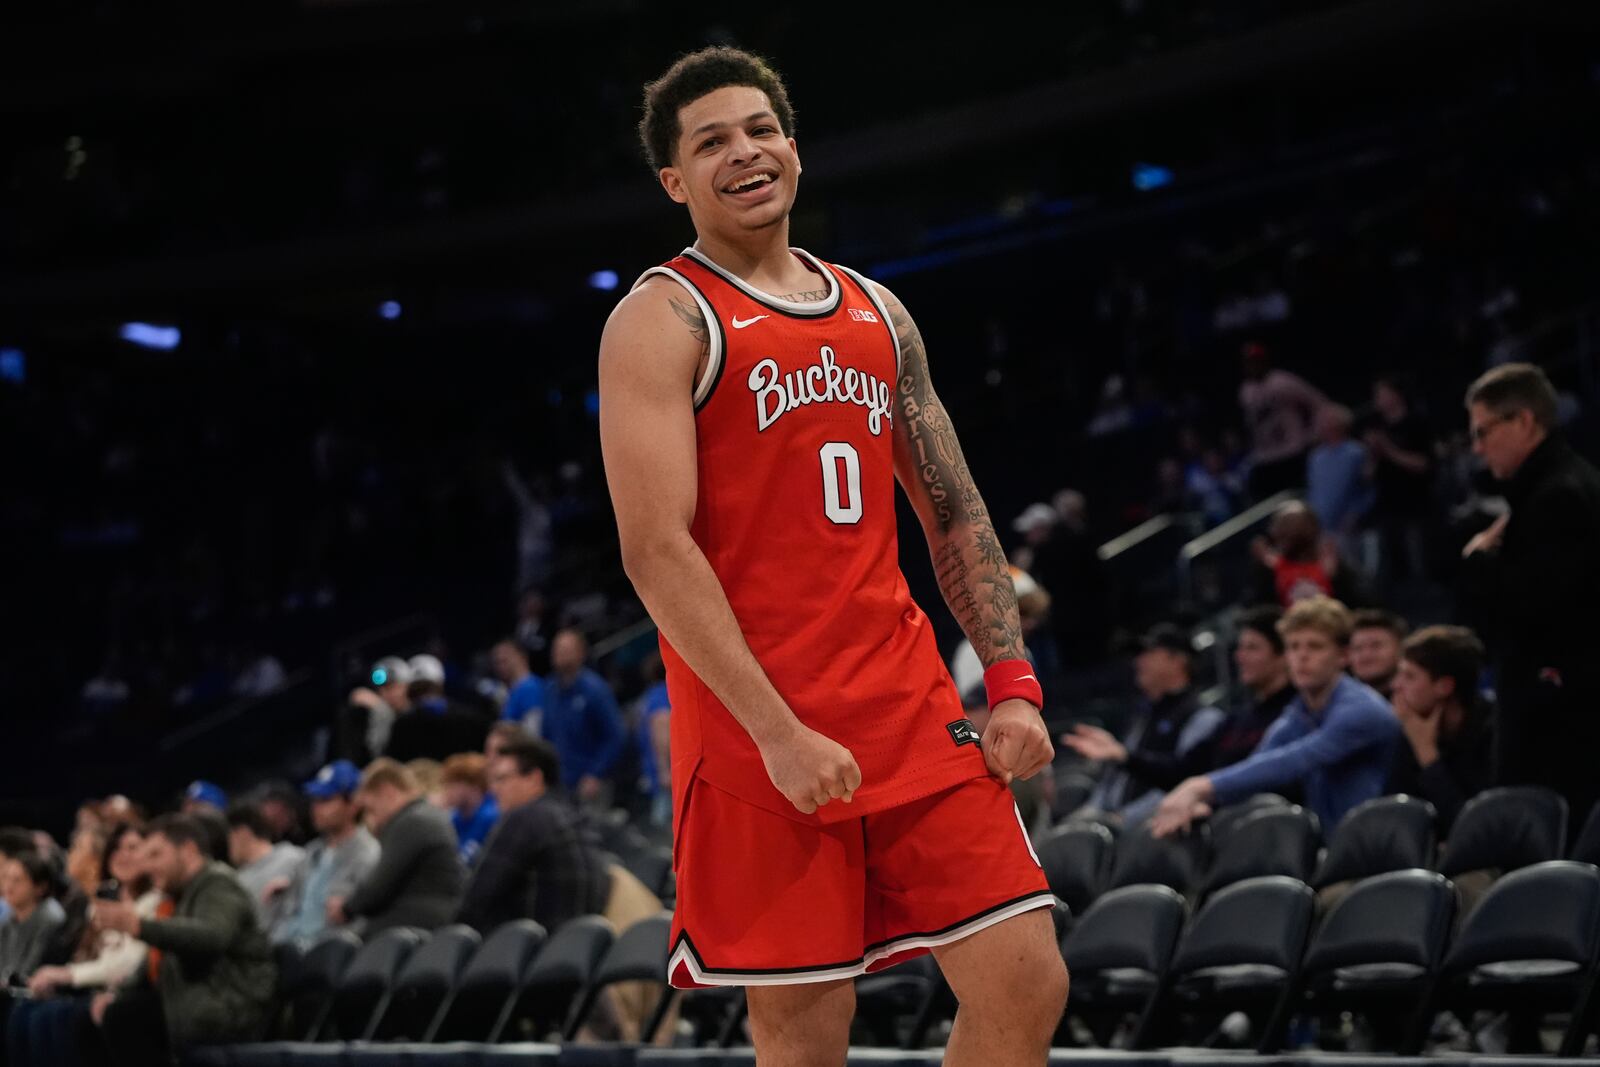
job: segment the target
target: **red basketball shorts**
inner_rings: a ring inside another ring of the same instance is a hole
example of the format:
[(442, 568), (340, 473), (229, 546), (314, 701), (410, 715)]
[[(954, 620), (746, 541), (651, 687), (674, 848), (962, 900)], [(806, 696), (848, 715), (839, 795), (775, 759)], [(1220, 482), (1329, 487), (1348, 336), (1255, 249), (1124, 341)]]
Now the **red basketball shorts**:
[(669, 980), (674, 987), (805, 983), (849, 978), (882, 969), (970, 935), (1013, 916), (1055, 904), (1010, 792), (994, 777), (984, 776), (901, 806), (825, 826), (806, 825), (749, 804), (697, 778), (692, 786), (674, 846), (678, 896), (671, 938)]

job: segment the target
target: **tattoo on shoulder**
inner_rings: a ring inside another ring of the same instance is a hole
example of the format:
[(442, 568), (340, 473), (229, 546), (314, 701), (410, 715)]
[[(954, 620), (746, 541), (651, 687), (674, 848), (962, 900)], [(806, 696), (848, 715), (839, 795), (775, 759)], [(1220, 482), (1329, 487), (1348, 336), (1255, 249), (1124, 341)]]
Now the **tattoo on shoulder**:
[(669, 304), (676, 315), (688, 328), (691, 334), (703, 348), (709, 348), (709, 327), (700, 309), (694, 304), (675, 297), (669, 297)]

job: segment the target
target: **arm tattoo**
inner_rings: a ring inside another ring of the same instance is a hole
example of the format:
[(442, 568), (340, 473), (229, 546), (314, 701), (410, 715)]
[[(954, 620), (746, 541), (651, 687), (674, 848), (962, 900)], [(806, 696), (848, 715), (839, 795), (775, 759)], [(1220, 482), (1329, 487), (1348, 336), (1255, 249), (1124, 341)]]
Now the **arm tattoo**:
[(901, 418), (895, 428), (909, 448), (918, 475), (917, 484), (905, 486), (908, 493), (921, 493), (931, 506), (935, 521), (930, 537), (935, 569), (944, 598), (985, 666), (1004, 659), (1025, 657), (1015, 592), (1004, 554), (986, 507), (973, 480), (950, 419), (931, 384), (926, 353), (919, 330), (901, 304), (890, 296), (886, 301), (902, 350), (902, 369), (898, 387)]
[(669, 303), (674, 313), (688, 327), (691, 334), (702, 346), (702, 351), (709, 350), (709, 328), (704, 316), (697, 306), (673, 297), (669, 297)]

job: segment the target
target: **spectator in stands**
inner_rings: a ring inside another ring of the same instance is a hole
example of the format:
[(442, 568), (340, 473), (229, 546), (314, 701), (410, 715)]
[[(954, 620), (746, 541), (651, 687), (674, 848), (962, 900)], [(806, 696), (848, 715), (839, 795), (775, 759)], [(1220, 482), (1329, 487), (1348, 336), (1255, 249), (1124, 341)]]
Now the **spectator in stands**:
[(67, 872), (76, 885), (86, 893), (91, 895), (96, 892), (106, 876), (103, 860), (108, 829), (97, 821), (91, 825), (79, 825), (74, 829), (69, 845), (66, 862)]
[[(6, 1027), (10, 1067), (52, 1067), (82, 1063), (86, 1056), (80, 1040), (89, 1023), (89, 1001), (70, 995), (74, 992), (115, 988), (128, 980), (145, 961), (146, 947), (142, 941), (116, 930), (100, 931), (87, 940), (80, 960), (66, 964), (40, 967), (27, 982), (31, 1000), (16, 1005)], [(147, 868), (144, 834), (136, 827), (125, 822), (110, 829), (101, 861), (107, 877), (100, 893), (132, 906), (141, 919), (155, 918), (162, 894), (154, 888)]]
[(276, 904), (267, 897), (267, 888), (275, 882), (288, 879), (303, 857), (303, 850), (287, 842), (272, 843), (271, 835), (272, 829), (258, 805), (242, 800), (230, 806), (226, 816), (229, 828), (228, 852), (240, 882), (251, 896), (263, 928), (269, 929), (276, 918)]
[(1259, 602), (1271, 602), (1287, 608), (1299, 600), (1320, 595), (1330, 595), (1344, 603), (1361, 602), (1365, 596), (1361, 576), (1352, 564), (1340, 555), (1336, 544), (1323, 536), (1319, 520), (1307, 505), (1291, 500), (1278, 508), (1270, 524), (1267, 538), (1256, 538), (1251, 545), (1251, 553), (1261, 566), (1255, 598)]
[(286, 841), (298, 845), (303, 845), (307, 839), (304, 831), (303, 806), (301, 794), (291, 782), (283, 779), (272, 779), (255, 789), (255, 802), (268, 824), (273, 843)]
[(1457, 626), (1433, 626), (1422, 629), (1405, 641), (1401, 662), (1394, 681), (1393, 706), (1408, 743), (1397, 748), (1386, 792), (1415, 794), (1429, 800), (1436, 808), (1441, 836), (1446, 835), (1466, 801), (1493, 783), (1493, 738), (1488, 715), (1478, 689), (1485, 648), (1470, 629)]
[(477, 753), (457, 753), (444, 762), (441, 777), (441, 791), (445, 809), (449, 812), (463, 863), (470, 868), (499, 818), (500, 813), (496, 800), (488, 791), (485, 756)]
[(329, 899), (347, 899), (377, 864), (380, 849), (377, 841), (359, 821), (360, 809), (355, 797), (361, 781), (360, 770), (348, 761), (337, 761), (326, 766), (302, 788), (310, 803), (312, 824), (319, 836), (309, 843), (300, 862), (284, 884), (268, 887), (268, 893), (282, 892), (277, 921), (270, 932), (273, 942), (292, 942), (308, 949), (328, 927)]
[(1290, 372), (1274, 368), (1266, 347), (1254, 342), (1243, 347), (1243, 379), (1238, 396), (1251, 436), (1250, 490), (1259, 500), (1304, 483), (1308, 450), (1313, 442), (1316, 413), (1327, 400), (1319, 390)]
[(504, 815), (487, 843), (461, 904), (458, 920), (484, 933), (514, 918), (532, 918), (552, 933), (571, 918), (604, 911), (611, 885), (605, 862), (584, 839), (576, 814), (553, 792), (560, 785), (560, 763), (554, 746), (537, 739), (524, 737), (511, 741), (489, 767), (489, 782)]
[(501, 720), (519, 723), (531, 736), (539, 736), (545, 700), (543, 681), (531, 671), (528, 654), (514, 637), (507, 637), (498, 642), (491, 651), (492, 670), (496, 678), (506, 686), (507, 694), (500, 716)]
[(195, 780), (186, 789), (181, 807), (182, 813), (192, 815), (209, 810), (220, 816), (225, 812), (228, 804), (226, 793), (216, 784), (202, 780)]
[(1372, 687), (1387, 699), (1391, 696), (1396, 673), (1400, 665), (1402, 643), (1409, 631), (1408, 622), (1394, 613), (1379, 609), (1364, 609), (1353, 614), (1353, 630), (1350, 645), (1350, 673), (1359, 680)]
[(1293, 605), (1278, 624), (1286, 646), (1289, 672), (1298, 696), (1268, 730), (1253, 756), (1230, 767), (1188, 779), (1167, 795), (1151, 823), (1158, 835), (1175, 833), (1218, 806), (1234, 803), (1253, 794), (1295, 786), (1303, 787), (1307, 806), (1318, 815), (1325, 832), (1331, 832), (1351, 807), (1381, 794), (1402, 732), (1392, 710), (1377, 692), (1344, 673), (1353, 621), (1348, 608), (1328, 597), (1315, 597)]
[(1188, 634), (1172, 624), (1156, 626), (1141, 639), (1134, 660), (1136, 686), (1147, 701), (1134, 716), (1121, 741), (1102, 728), (1080, 723), (1060, 740), (1082, 757), (1111, 765), (1087, 800), (1087, 807), (1137, 820), (1149, 814), (1162, 791), (1175, 785), (1183, 778), (1178, 770), (1191, 752), (1205, 744), (1224, 722), (1225, 714), (1215, 707), (1202, 706), (1193, 687), (1192, 643)]
[(626, 740), (621, 714), (610, 688), (600, 675), (585, 665), (588, 653), (587, 641), (576, 629), (559, 630), (552, 643), (552, 674), (546, 686), (546, 706), (540, 733), (555, 746), (563, 769), (572, 781), (575, 795), (583, 803), (602, 807), (609, 803), (611, 786), (607, 779), (616, 763)]
[(386, 755), (401, 762), (424, 758), (441, 761), (458, 752), (475, 751), (481, 747), (488, 724), (484, 717), (452, 702), (446, 695), (443, 664), (434, 656), (424, 654), (414, 657), (408, 664), (412, 680), (408, 687), (409, 710), (399, 714), (394, 722)]
[(115, 1067), (161, 1062), (196, 1045), (260, 1039), (266, 1027), (278, 975), (272, 952), (248, 893), (228, 867), (208, 860), (204, 850), (204, 832), (190, 816), (165, 816), (151, 823), (145, 846), (148, 869), (156, 887), (175, 903), (170, 918), (143, 918), (134, 904), (108, 901), (96, 905), (95, 926), (141, 940), (149, 947), (149, 963), (119, 988), (95, 995), (90, 1015), (100, 1027), (107, 1055)]
[(465, 875), (448, 815), (423, 801), (411, 772), (391, 758), (380, 758), (363, 771), (358, 797), (370, 827), (376, 832), (380, 846), (379, 861), (348, 898), (329, 896), (327, 917), (332, 924), (361, 920), (359, 932), (365, 938), (397, 925), (431, 930), (450, 922), (459, 906)]
[(1412, 410), (1396, 379), (1385, 376), (1374, 381), (1373, 402), (1377, 417), (1362, 435), (1371, 458), (1375, 499), (1371, 516), (1381, 538), (1380, 567), (1387, 588), (1390, 580), (1401, 573), (1415, 581), (1425, 576), (1426, 517), (1433, 499), (1432, 486), (1434, 466), (1433, 435), (1425, 419)]
[(543, 593), (537, 588), (525, 589), (519, 598), (514, 636), (515, 644), (526, 653), (533, 670), (537, 673), (546, 665), (550, 642), (546, 617), (547, 607)]
[(1600, 551), (1600, 474), (1562, 439), (1557, 428), (1555, 391), (1543, 371), (1529, 364), (1511, 363), (1487, 372), (1472, 385), (1466, 397), (1474, 449), (1503, 488), (1511, 510), (1466, 544), (1462, 578), (1467, 604), (1497, 657), (1498, 715), (1494, 726), (1501, 784), (1540, 783), (1562, 793), (1568, 800), (1574, 832), (1581, 827), (1600, 787), (1592, 762), (1600, 743), (1600, 613)]
[(1268, 730), (1295, 697), (1295, 690), (1289, 678), (1282, 635), (1276, 630), (1283, 613), (1274, 606), (1263, 606), (1243, 611), (1237, 622), (1238, 634), (1234, 657), (1238, 680), (1247, 692), (1248, 704), (1241, 710), (1234, 713), (1208, 741), (1191, 752), (1182, 777), (1189, 777), (1238, 763), (1253, 753)]
[(1323, 406), (1316, 416), (1317, 443), (1309, 452), (1306, 471), (1307, 503), (1343, 556), (1353, 554), (1356, 531), (1373, 501), (1368, 470), (1369, 458), (1365, 448), (1349, 436), (1354, 418), (1346, 406), (1331, 403)]
[(395, 718), (411, 709), (408, 689), (412, 676), (409, 662), (397, 656), (388, 656), (379, 660), (368, 674), (371, 687), (359, 686), (352, 690), (337, 722), (335, 748), (338, 755), (360, 765), (387, 753)]
[(492, 761), (504, 751), (506, 745), (519, 738), (527, 735), (526, 731), (518, 724), (502, 720), (491, 728), (485, 740), (484, 753), (486, 760)]
[(665, 679), (664, 665), (658, 652), (651, 652), (643, 667), (644, 676), (652, 683), (640, 698), (637, 736), (642, 792), (650, 803), (649, 822), (658, 827), (670, 827), (671, 821), (670, 697)]
[(53, 874), (49, 860), (37, 851), (18, 851), (0, 862), (0, 889), (9, 907), (9, 919), (0, 926), (0, 985), (29, 978), (43, 961), (66, 917), (59, 905), (52, 907)]

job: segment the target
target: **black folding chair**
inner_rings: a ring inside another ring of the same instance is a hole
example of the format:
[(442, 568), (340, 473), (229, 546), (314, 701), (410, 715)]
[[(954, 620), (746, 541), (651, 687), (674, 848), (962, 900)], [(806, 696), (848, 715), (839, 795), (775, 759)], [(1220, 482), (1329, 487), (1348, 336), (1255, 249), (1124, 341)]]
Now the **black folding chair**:
[(1344, 882), (1354, 882), (1387, 872), (1417, 868), (1432, 868), (1434, 859), (1436, 813), (1432, 804), (1423, 799), (1404, 795), (1391, 795), (1368, 800), (1351, 809), (1333, 832), (1327, 851), (1311, 883), (1317, 889)]
[[(1346, 1011), (1362, 1013), (1389, 1034), (1393, 1050), (1415, 1056), (1427, 1034), (1429, 995), (1438, 972), (1455, 912), (1456, 898), (1450, 883), (1437, 873), (1419, 868), (1379, 874), (1360, 882), (1334, 905), (1313, 937), (1301, 966), (1296, 1005), (1323, 1016)], [(1263, 1051), (1277, 1051), (1283, 1040), (1283, 1030), (1265, 1035)]]
[(1143, 884), (1165, 885), (1184, 895), (1190, 894), (1199, 885), (1209, 854), (1210, 830), (1203, 823), (1185, 834), (1166, 838), (1153, 838), (1147, 825), (1128, 831), (1118, 840), (1115, 861), (1107, 889), (1114, 889)]
[(1464, 872), (1489, 869), (1507, 872), (1561, 857), (1566, 849), (1567, 801), (1551, 790), (1535, 786), (1518, 786), (1489, 789), (1472, 798), (1463, 808), (1451, 830), (1437, 869), (1451, 879)]
[(1492, 885), (1465, 923), (1445, 959), (1435, 1006), (1458, 1011), (1482, 1007), (1535, 1016), (1548, 1012), (1570, 1011), (1571, 1020), (1561, 1046), (1561, 1056), (1576, 1055), (1593, 1026), (1597, 953), (1600, 949), (1600, 871), (1588, 864), (1559, 860), (1530, 865), (1507, 875)]
[(534, 1039), (562, 1033), (578, 997), (590, 984), (602, 959), (616, 938), (611, 924), (601, 916), (589, 915), (572, 919), (554, 933), (534, 959), (521, 983), (521, 991), (512, 1021), (524, 1023)]
[(1226, 886), (1252, 878), (1279, 875), (1303, 881), (1309, 878), (1316, 863), (1320, 832), (1317, 816), (1296, 805), (1273, 805), (1261, 807), (1232, 825), (1219, 843), (1214, 839), (1213, 858), (1202, 889), (1202, 896), (1207, 896)]
[(1069, 906), (1073, 915), (1082, 915), (1095, 900), (1110, 875), (1115, 852), (1115, 840), (1107, 827), (1097, 823), (1071, 822), (1052, 830), (1034, 845), (1052, 892)]
[[(636, 921), (612, 942), (583, 988), (564, 1027), (563, 1036), (570, 1041), (588, 1019), (600, 994), (609, 986), (623, 981), (643, 981), (665, 984), (667, 975), (668, 941), (672, 919), (670, 911)], [(669, 1008), (672, 996), (668, 988), (662, 994), (640, 1038), (643, 1043), (649, 1044)]]
[(348, 930), (332, 930), (325, 934), (284, 973), (280, 973), (279, 987), (282, 992), (282, 1009), (272, 1033), (281, 1039), (299, 1041), (312, 1041), (325, 1025), (333, 1004), (333, 996), (346, 970), (361, 948), (361, 940)]
[(346, 969), (334, 991), (328, 1023), (317, 1036), (322, 1038), (335, 1037), (345, 1040), (368, 1040), (392, 997), (395, 980), (406, 961), (427, 937), (425, 932), (414, 928), (398, 927), (383, 931), (362, 946)]
[(545, 929), (533, 920), (520, 919), (498, 927), (484, 941), (463, 970), (454, 995), (427, 1040), (436, 1041), (471, 1041), (491, 1043), (499, 1041), (522, 994), (524, 981), (535, 957), (547, 940)]
[(1099, 898), (1078, 920), (1060, 946), (1072, 977), (1073, 990), (1057, 1039), (1064, 1041), (1070, 1037), (1070, 1017), (1081, 1019), (1100, 1046), (1108, 1046), (1119, 1025), (1131, 1015), (1137, 1017), (1135, 1032), (1143, 1030), (1172, 958), (1188, 910), (1182, 894), (1165, 885), (1142, 884), (1111, 890)]
[(481, 937), (477, 931), (464, 925), (453, 925), (438, 930), (407, 959), (394, 982), (392, 994), (382, 1014), (375, 1019), (370, 1029), (375, 1040), (429, 1041), (448, 1010), (462, 973), (472, 957), (480, 949)]
[(1134, 1043), (1137, 1048), (1151, 1047), (1159, 1026), (1167, 1026), (1166, 1009), (1176, 1016), (1191, 1015), (1220, 1018), (1235, 1010), (1244, 1010), (1260, 1023), (1261, 1045), (1282, 1029), (1313, 916), (1314, 894), (1304, 883), (1280, 875), (1248, 879), (1219, 890), (1200, 910), (1184, 934), (1167, 974), (1167, 979)]

